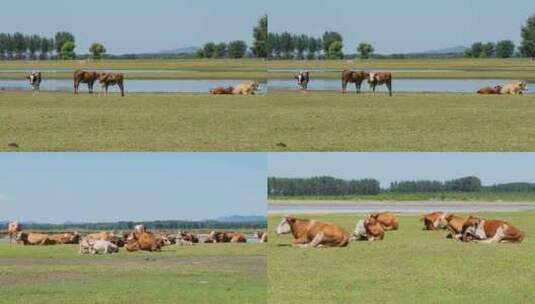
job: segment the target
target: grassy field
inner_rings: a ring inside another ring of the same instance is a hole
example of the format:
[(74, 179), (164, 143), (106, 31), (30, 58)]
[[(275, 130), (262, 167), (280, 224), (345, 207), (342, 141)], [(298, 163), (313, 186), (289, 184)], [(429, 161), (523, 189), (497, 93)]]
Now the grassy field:
[(445, 192), (447, 193), (381, 193), (377, 195), (341, 196), (302, 196), (270, 197), (270, 203), (274, 204), (281, 203), (298, 203), (301, 201), (307, 201), (307, 203), (313, 203), (315, 202), (323, 204), (327, 201), (335, 201), (338, 203), (348, 202), (348, 203), (376, 201), (397, 202), (434, 201), (444, 201), (467, 202), (471, 203), (478, 202), (535, 202), (535, 193), (525, 192), (485, 192), (463, 193)]
[(28, 247), (0, 243), (0, 303), (178, 303), (262, 303), (266, 301), (266, 246), (261, 244), (227, 245), (204, 245), (189, 247), (169, 246), (160, 253), (126, 253), (125, 251), (113, 256), (79, 256), (76, 245), (41, 247)]
[(267, 79), (267, 66), (265, 60), (251, 59), (223, 59), (219, 60), (207, 59), (168, 59), (164, 60), (156, 59), (144, 59), (140, 60), (102, 60), (98, 61), (90, 60), (58, 61), (0, 61), (0, 79), (17, 79), (25, 76), (25, 71), (40, 70), (43, 74), (43, 79), (72, 79), (72, 73), (75, 69), (98, 70), (123, 70), (127, 79), (252, 79), (263, 81)]
[[(269, 61), (268, 66), (270, 79), (281, 79), (288, 78), (290, 73), (285, 70), (312, 70), (311, 78), (319, 79), (339, 79), (341, 69), (381, 70), (392, 71), (394, 78), (418, 78), (441, 79), (466, 79), (470, 78), (491, 79), (512, 79), (535, 80), (535, 60), (522, 58), (504, 59), (471, 59), (457, 58), (455, 59), (395, 59), (347, 60), (315, 60), (309, 61), (279, 60)], [(318, 69), (322, 70), (321, 74), (313, 71)]]
[[(535, 260), (532, 255), (535, 250), (535, 212), (525, 213), (508, 213), (478, 214), (484, 217), (506, 219), (527, 233), (527, 237), (521, 245), (492, 244), (471, 244), (461, 243), (445, 238), (446, 233), (421, 231), (422, 223), (414, 216), (400, 216), (400, 231), (388, 232), (384, 241), (375, 243), (353, 242), (346, 248), (314, 249), (301, 249), (290, 247), (292, 236), (277, 236), (273, 232), (281, 217), (269, 217), (270, 239), (268, 251), (269, 303), (355, 303), (359, 302), (374, 303), (535, 303)], [(321, 220), (335, 222), (352, 232), (359, 215), (325, 215), (313, 217)]]
[(70, 93), (51, 93), (5, 92), (0, 94), (0, 151), (13, 150), (7, 147), (8, 143), (17, 143), (20, 147), (17, 151), (288, 151), (526, 151), (534, 151), (535, 141), (535, 96), (478, 96), (470, 94), (395, 94), (392, 99), (381, 93), (376, 96), (349, 94), (344, 95), (332, 92), (296, 93), (273, 92), (266, 96), (213, 96), (205, 94), (128, 94), (124, 99), (114, 95), (102, 97), (84, 95), (74, 96)]

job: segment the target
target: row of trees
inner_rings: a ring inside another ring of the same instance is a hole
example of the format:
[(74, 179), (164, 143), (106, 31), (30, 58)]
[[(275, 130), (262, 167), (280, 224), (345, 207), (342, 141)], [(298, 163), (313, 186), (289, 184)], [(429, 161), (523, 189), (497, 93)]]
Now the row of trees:
[(343, 38), (340, 33), (331, 31), (326, 31), (322, 37), (312, 37), (304, 34), (298, 35), (294, 35), (288, 32), (278, 33), (268, 33), (268, 57), (279, 59), (291, 59), (295, 58), (300, 59), (312, 59), (329, 57), (327, 58), (338, 59), (343, 58), (342, 47), (343, 49)]
[(228, 43), (223, 42), (219, 43), (210, 42), (205, 44), (202, 49), (197, 50), (197, 58), (242, 58), (246, 56), (247, 50), (247, 45), (244, 41), (238, 40), (236, 41), (232, 41)]
[(389, 189), (381, 189), (378, 181), (374, 179), (350, 180), (337, 179), (333, 177), (323, 176), (324, 177), (300, 178), (282, 178), (272, 177), (268, 178), (268, 195), (273, 196), (331, 196), (354, 195), (377, 195), (381, 193), (432, 193), (457, 192), (461, 193), (474, 192), (535, 192), (535, 184), (531, 183), (515, 183), (499, 184), (488, 186), (483, 186), (480, 179), (474, 176), (470, 176), (446, 181), (423, 180), (391, 182)]
[(489, 58), (493, 57), (502, 58), (509, 58), (515, 56), (515, 45), (513, 41), (509, 40), (503, 40), (496, 43), (490, 42), (485, 43), (479, 42), (473, 43), (471, 47), (465, 50), (464, 57), (475, 58)]
[(378, 181), (374, 179), (348, 180), (339, 179), (332, 177), (325, 176), (323, 177), (301, 178), (280, 178), (272, 177), (268, 178), (268, 194), (272, 196), (310, 196), (333, 195), (377, 195), (380, 191), (380, 185)]

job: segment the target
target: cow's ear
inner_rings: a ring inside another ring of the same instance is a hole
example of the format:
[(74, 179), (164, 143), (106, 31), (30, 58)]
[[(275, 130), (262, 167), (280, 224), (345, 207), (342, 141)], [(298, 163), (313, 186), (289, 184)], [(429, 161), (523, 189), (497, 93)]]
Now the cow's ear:
[(293, 223), (297, 220), (296, 219), (290, 216), (287, 216), (286, 219), (288, 223)]

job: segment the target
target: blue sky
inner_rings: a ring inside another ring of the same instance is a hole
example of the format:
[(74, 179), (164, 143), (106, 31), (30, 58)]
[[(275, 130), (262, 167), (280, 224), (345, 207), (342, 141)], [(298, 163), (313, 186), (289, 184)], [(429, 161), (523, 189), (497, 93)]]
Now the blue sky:
[(379, 53), (396, 53), (420, 51), (463, 45), (467, 46), (476, 40), (493, 41), (504, 39), (519, 40), (520, 28), (529, 16), (535, 14), (535, 0), (515, 0), (511, 1), (495, 0), (480, 1), (476, 0), (402, 0), (365, 1), (361, 0), (313, 0), (295, 0), (291, 1), (269, 0), (270, 31), (278, 32), (286, 31), (303, 33), (320, 36), (326, 30), (333, 30), (341, 32), (345, 39), (345, 52), (354, 52), (359, 41), (367, 41), (373, 44)]
[(374, 178), (380, 181), (383, 187), (388, 187), (391, 181), (429, 179), (441, 181), (466, 176), (478, 176), (486, 186), (490, 184), (522, 181), (535, 182), (535, 153), (397, 153), (277, 153), (268, 155), (268, 168), (269, 176), (284, 177), (296, 177), (331, 176), (348, 179)]
[(159, 153), (139, 154), (122, 153), (118, 154), (85, 153), (73, 154), (53, 153), (9, 154), (0, 154), (0, 220), (14, 220), (59, 223), (67, 221), (86, 222), (128, 220), (136, 221), (173, 219), (192, 220), (207, 219), (232, 215), (266, 215), (266, 184), (267, 158), (266, 154), (207, 153), (163, 154)]
[(233, 0), (229, 1), (209, 0), (205, 1), (191, 0), (132, 0), (126, 1), (92, 0), (87, 2), (67, 0), (25, 0), (23, 1), (3, 1), (0, 11), (0, 31), (7, 32), (20, 31), (26, 33), (34, 33), (50, 36), (60, 30), (71, 31), (77, 38), (77, 52), (86, 53), (91, 43), (97, 41), (103, 43), (107, 48), (109, 53), (115, 54), (154, 51), (201, 45), (210, 40), (216, 41), (243, 40), (249, 44), (252, 39), (252, 30), (261, 16), (266, 14), (264, 1)]

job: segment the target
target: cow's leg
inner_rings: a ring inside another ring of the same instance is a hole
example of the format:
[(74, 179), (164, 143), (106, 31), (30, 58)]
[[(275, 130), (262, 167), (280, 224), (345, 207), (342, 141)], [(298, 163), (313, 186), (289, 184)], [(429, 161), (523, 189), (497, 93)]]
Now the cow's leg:
[(346, 93), (347, 86), (347, 82), (343, 80), (342, 81), (342, 93)]
[(386, 84), (387, 87), (389, 91), (389, 96), (392, 97), (392, 85), (391, 81), (387, 81)]
[(319, 247), (323, 241), (324, 239), (324, 234), (325, 233), (321, 232), (314, 237), (312, 241), (306, 244), (299, 245), (299, 247), (304, 248), (315, 247)]
[(124, 94), (124, 84), (121, 82), (122, 83), (118, 83), (119, 89), (120, 87), (121, 95), (122, 97), (126, 96)]
[(79, 83), (76, 81), (74, 83), (74, 94), (78, 94)]
[(296, 246), (300, 247), (301, 246), (305, 244), (309, 243), (309, 240), (305, 237), (304, 237), (294, 240), (293, 245)]
[(487, 244), (494, 243), (498, 243), (502, 241), (502, 240), (505, 236), (505, 232), (503, 232), (507, 229), (507, 225), (505, 225), (500, 227), (496, 230), (496, 231), (495, 235), (491, 238), (486, 240), (479, 241), (482, 243), (489, 243)]
[(361, 86), (362, 85), (357, 82), (359, 81), (355, 82), (356, 92), (358, 94), (360, 94)]

